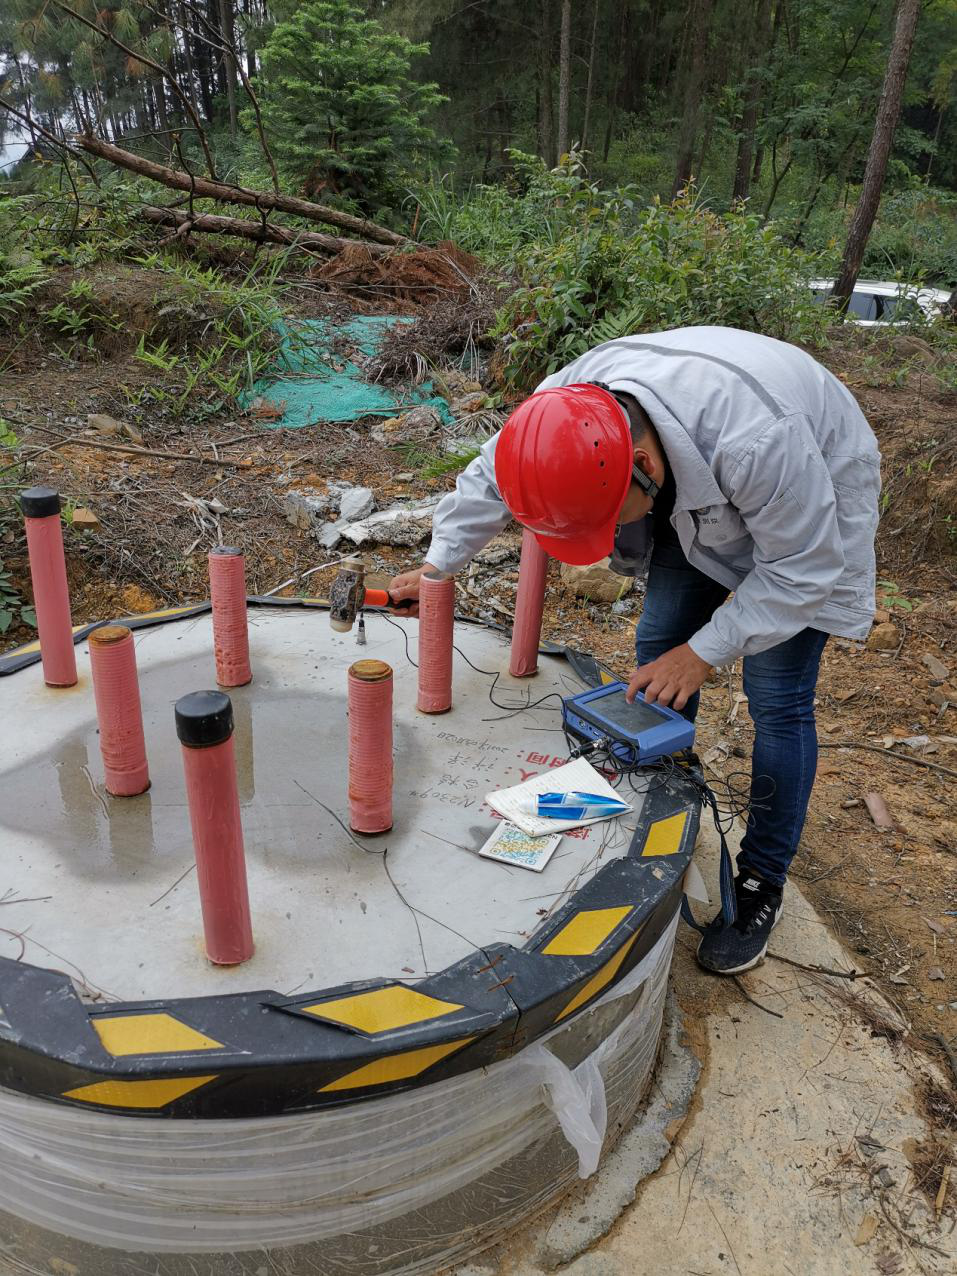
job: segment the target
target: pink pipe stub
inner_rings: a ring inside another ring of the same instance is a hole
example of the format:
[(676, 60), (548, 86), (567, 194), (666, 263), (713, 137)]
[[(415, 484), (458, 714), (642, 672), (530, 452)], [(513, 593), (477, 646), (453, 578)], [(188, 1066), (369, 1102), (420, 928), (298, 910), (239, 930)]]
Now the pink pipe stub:
[(133, 637), (129, 628), (122, 626), (102, 626), (89, 634), (89, 651), (99, 730), (99, 740), (108, 792), (119, 797), (139, 795), (150, 787)]
[(239, 548), (220, 546), (211, 550), (208, 558), (217, 684), (224, 687), (235, 687), (248, 684), (252, 678), (249, 652), (244, 555)]
[(36, 486), (21, 493), (21, 508), (24, 515), (30, 567), (44, 679), (48, 686), (65, 687), (76, 685), (77, 672), (69, 594), (60, 517), (60, 498), (55, 489)]
[(233, 740), (233, 716), (230, 698), (220, 691), (198, 691), (182, 697), (175, 705), (176, 730), (181, 743), (207, 954), (212, 963), (232, 966), (252, 957), (254, 950)]
[(389, 665), (379, 660), (368, 659), (356, 662), (350, 667), (348, 677), (348, 737), (350, 826), (358, 833), (372, 834), (386, 832), (392, 827), (393, 771), (393, 671)]
[(514, 678), (534, 675), (538, 669), (538, 655), (541, 633), (548, 556), (538, 543), (533, 533), (525, 528), (523, 535), (509, 667), (509, 672)]
[(419, 607), (419, 632), (418, 709), (423, 713), (440, 714), (449, 711), (452, 704), (453, 631), (455, 594), (454, 577), (428, 574), (423, 574), (420, 580)]

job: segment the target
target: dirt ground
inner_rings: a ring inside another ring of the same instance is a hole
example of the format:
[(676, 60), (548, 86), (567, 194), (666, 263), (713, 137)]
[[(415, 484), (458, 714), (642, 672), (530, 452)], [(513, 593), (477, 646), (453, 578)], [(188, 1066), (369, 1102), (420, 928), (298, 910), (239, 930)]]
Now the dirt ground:
[[(933, 373), (934, 354), (919, 338), (901, 335), (868, 342), (850, 332), (821, 357), (856, 393), (881, 442), (887, 497), (879, 542), (879, 621), (897, 628), (891, 651), (833, 639), (826, 648), (819, 687), (820, 764), (805, 836), (792, 871), (813, 902), (910, 1023), (915, 1036), (947, 1066), (943, 1043), (957, 1047), (957, 395), (943, 391)], [(29, 344), (0, 350), (5, 365), (0, 414), (36, 452), (19, 482), (50, 482), (75, 506), (91, 508), (101, 523), (97, 531), (66, 530), (75, 622), (140, 612), (206, 596), (206, 550), (218, 541), (245, 548), (250, 592), (262, 593), (329, 557), (309, 535), (286, 522), (282, 503), (289, 484), (319, 486), (330, 477), (372, 486), (379, 504), (446, 490), (455, 477), (424, 478), (406, 456), (373, 443), (366, 422), (301, 430), (270, 429), (255, 414), (207, 416), (129, 409), (129, 389), (162, 382), (164, 374), (135, 360), (129, 347), (90, 361)], [(594, 652), (623, 674), (632, 667), (637, 606), (624, 615), (565, 593), (552, 564), (545, 635)], [(697, 746), (715, 778), (748, 768), (751, 726), (737, 668), (719, 673), (704, 690)], [(492, 590), (460, 591), (460, 606), (507, 623), (517, 576), (517, 533), (508, 532)], [(147, 451), (180, 454), (172, 457), (119, 451), (130, 439), (86, 433), (86, 414), (99, 412), (133, 422)], [(25, 596), (30, 589), (22, 533), (14, 521), (0, 526), (0, 556)], [(415, 565), (417, 551), (382, 548), (371, 556), (371, 565), (385, 572)], [(875, 792), (886, 802), (894, 827), (878, 829), (864, 799)], [(14, 626), (2, 640), (11, 647), (34, 636), (25, 626)], [(330, 575), (316, 574), (308, 592), (320, 594)]]

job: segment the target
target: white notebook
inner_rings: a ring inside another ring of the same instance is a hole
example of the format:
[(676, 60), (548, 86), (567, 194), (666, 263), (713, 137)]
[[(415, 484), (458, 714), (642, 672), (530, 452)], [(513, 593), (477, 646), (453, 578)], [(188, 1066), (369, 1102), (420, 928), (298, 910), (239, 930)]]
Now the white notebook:
[[(603, 816), (588, 820), (557, 820), (529, 814), (527, 809), (539, 794), (551, 792), (587, 792), (607, 797), (614, 801), (622, 801), (621, 796), (586, 759), (580, 758), (506, 789), (487, 794), (485, 800), (491, 807), (524, 832), (534, 837), (540, 837), (616, 817)], [(621, 814), (632, 809), (627, 803)]]

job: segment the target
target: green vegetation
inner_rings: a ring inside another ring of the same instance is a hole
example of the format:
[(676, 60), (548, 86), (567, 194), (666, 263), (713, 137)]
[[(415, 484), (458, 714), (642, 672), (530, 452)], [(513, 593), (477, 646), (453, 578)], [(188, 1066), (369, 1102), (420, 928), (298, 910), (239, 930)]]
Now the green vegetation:
[[(21, 473), (21, 467), (15, 456), (20, 440), (7, 422), (0, 418), (0, 535), (6, 540), (6, 535), (19, 520), (19, 508), (10, 497), (13, 492), (19, 489), (20, 483), (16, 481)], [(16, 622), (32, 627), (36, 626), (36, 616), (32, 607), (25, 602), (11, 573), (5, 566), (4, 561), (0, 556), (0, 635), (5, 634)]]
[(822, 342), (829, 315), (814, 301), (807, 285), (816, 264), (813, 259), (788, 247), (773, 228), (742, 208), (716, 215), (689, 191), (667, 208), (658, 202), (638, 209), (627, 191), (605, 192), (584, 181), (574, 189), (564, 188), (563, 227), (551, 224), (549, 233), (514, 250), (513, 266), (521, 286), (510, 287), (494, 333), (501, 341), (506, 358), (505, 378), (516, 388), (527, 388), (595, 345), (636, 332), (701, 323), (755, 329), (783, 339)]
[(130, 407), (162, 406), (170, 411), (236, 409), (239, 396), (249, 390), (271, 360), (277, 343), (275, 325), (281, 316), (288, 253), (280, 250), (228, 271), (148, 246), (148, 234), (135, 218), (141, 196), (132, 182), (97, 187), (86, 175), (75, 174), (80, 212), (71, 218), (53, 210), (46, 189), (0, 205), (0, 317), (16, 341), (0, 352), (0, 367), (34, 338), (68, 358), (96, 361), (130, 350), (138, 363), (160, 375), (149, 384), (122, 388)]
[[(350, 0), (308, 0), (297, 6), (290, 20), (276, 24), (261, 51), (261, 96), (263, 120), (283, 175), (312, 197), (340, 196), (366, 207), (382, 207), (394, 195), (404, 176), (424, 160), (433, 159), (450, 149), (427, 123), (430, 113), (445, 100), (432, 83), (418, 83), (411, 74), (410, 60), (428, 53), (428, 45), (414, 45), (405, 37), (387, 32)], [(253, 116), (250, 110), (243, 115), (244, 124), (252, 128)]]
[[(31, 137), (32, 154), (0, 181), (0, 318), (21, 346), (38, 335), (66, 357), (96, 360), (124, 350), (144, 377), (128, 377), (127, 404), (174, 413), (231, 409), (269, 361), (288, 278), (305, 273), (308, 257), (271, 246), (240, 253), (224, 238), (205, 265), (198, 233), (169, 219), (240, 212), (247, 234), (273, 220), (292, 232), (323, 225), (289, 213), (230, 207), (158, 185), (73, 150), (68, 138), (88, 132), (188, 177), (208, 176), (318, 200), (339, 213), (360, 213), (425, 244), (449, 240), (482, 259), (502, 288), (492, 333), (504, 393), (513, 395), (595, 343), (636, 331), (696, 323), (726, 323), (816, 345), (825, 342), (828, 314), (809, 297), (808, 280), (836, 274), (858, 195), (893, 33), (896, 0), (539, 0), (522, 8), (497, 0), (384, 0), (372, 8), (355, 0), (190, 0), (113, 0), (94, 7), (81, 0), (9, 0), (0, 19), (0, 140)], [(928, 0), (921, 14), (879, 214), (864, 255), (864, 273), (911, 283), (957, 286), (957, 2)], [(941, 352), (953, 348), (953, 327), (911, 321)], [(142, 272), (136, 299), (126, 295), (112, 267)], [(165, 204), (162, 229), (139, 219), (145, 204)], [(934, 372), (945, 382), (956, 375), (943, 357)]]

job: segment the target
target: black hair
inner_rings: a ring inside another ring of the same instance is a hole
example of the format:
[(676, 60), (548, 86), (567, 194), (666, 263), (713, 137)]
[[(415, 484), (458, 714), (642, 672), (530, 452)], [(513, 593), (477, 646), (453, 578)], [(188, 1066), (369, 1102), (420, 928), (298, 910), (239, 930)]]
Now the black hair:
[(633, 442), (638, 444), (654, 429), (650, 418), (634, 396), (623, 392), (613, 392), (615, 397), (624, 409), (628, 417)]

